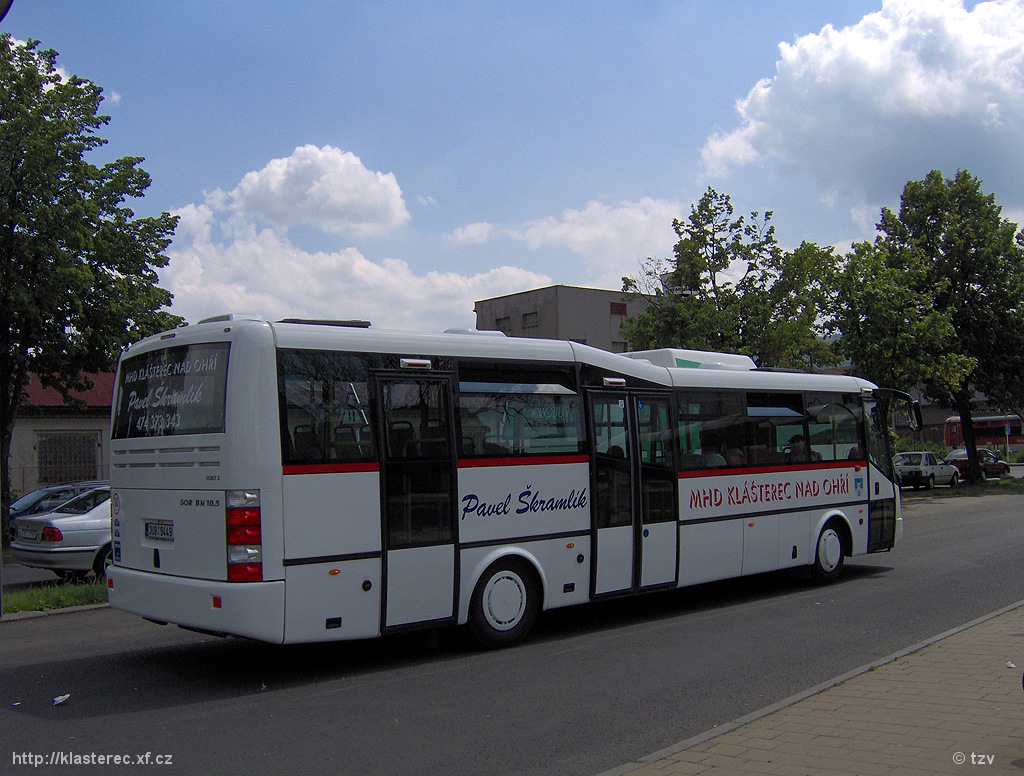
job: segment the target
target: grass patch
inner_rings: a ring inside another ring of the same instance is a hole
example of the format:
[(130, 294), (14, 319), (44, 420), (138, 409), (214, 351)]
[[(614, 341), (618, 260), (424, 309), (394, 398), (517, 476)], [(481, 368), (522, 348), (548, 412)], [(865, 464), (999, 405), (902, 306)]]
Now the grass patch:
[(107, 603), (107, 592), (105, 580), (82, 584), (62, 584), (58, 582), (28, 589), (5, 592), (3, 596), (3, 614), (31, 611), (47, 611), (82, 605)]
[(918, 497), (940, 498), (963, 497), (973, 497), (989, 495), (999, 495), (1024, 494), (1024, 478), (1006, 477), (999, 479), (989, 479), (982, 482), (969, 484), (961, 482), (957, 487), (938, 487), (933, 490), (906, 488), (902, 489), (901, 494), (903, 499)]

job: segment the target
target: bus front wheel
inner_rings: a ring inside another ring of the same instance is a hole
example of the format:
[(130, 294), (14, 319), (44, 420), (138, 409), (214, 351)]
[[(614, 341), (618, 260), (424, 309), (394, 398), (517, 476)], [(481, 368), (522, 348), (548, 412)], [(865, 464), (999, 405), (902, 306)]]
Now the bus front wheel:
[(506, 558), (497, 561), (490, 566), (481, 577), (472, 596), (469, 615), (469, 623), (472, 633), (480, 643), (489, 648), (498, 648), (512, 645), (524, 639), (533, 624), (540, 606), (540, 595), (539, 586), (532, 568), (524, 561), (514, 558)]
[(814, 561), (811, 567), (812, 578), (816, 583), (823, 584), (831, 583), (838, 579), (844, 562), (845, 550), (843, 537), (834, 521), (824, 526), (817, 540)]

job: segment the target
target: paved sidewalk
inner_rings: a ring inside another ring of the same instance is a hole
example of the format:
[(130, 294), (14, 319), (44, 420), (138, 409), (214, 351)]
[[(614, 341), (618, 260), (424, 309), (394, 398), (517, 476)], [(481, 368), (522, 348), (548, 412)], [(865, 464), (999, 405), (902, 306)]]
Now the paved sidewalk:
[(902, 774), (926, 776), (950, 773), (980, 773), (1024, 774), (1024, 605), (1023, 601), (750, 715), (662, 751), (613, 770), (604, 775), (659, 776), (702, 774), (781, 774), (799, 776)]

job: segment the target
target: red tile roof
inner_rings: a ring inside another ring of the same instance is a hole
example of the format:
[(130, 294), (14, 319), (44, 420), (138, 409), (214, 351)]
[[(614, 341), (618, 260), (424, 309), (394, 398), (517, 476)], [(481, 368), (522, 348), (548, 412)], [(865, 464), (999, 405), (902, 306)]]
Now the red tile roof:
[[(85, 376), (94, 382), (94, 387), (88, 391), (72, 392), (72, 395), (85, 401), (89, 408), (102, 408), (107, 409), (111, 408), (115, 377), (114, 373), (90, 373)], [(37, 377), (32, 374), (27, 391), (28, 397), (27, 404), (39, 408), (53, 408), (66, 406), (59, 392), (53, 389), (42, 387)]]

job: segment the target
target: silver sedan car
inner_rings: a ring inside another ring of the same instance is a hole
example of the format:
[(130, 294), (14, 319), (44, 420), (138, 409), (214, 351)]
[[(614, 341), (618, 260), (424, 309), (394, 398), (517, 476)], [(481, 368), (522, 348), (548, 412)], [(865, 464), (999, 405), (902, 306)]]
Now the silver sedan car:
[(932, 489), (937, 485), (948, 485), (955, 488), (961, 479), (957, 467), (946, 461), (935, 453), (927, 451), (915, 451), (897, 454), (894, 458), (895, 468), (902, 485)]
[(48, 514), (21, 517), (12, 521), (13, 537), (10, 547), (12, 560), (26, 566), (51, 570), (66, 581), (81, 581), (91, 572), (98, 578), (103, 578), (110, 562), (111, 546), (110, 487), (99, 487), (79, 495)]

